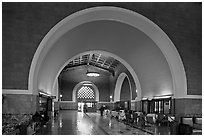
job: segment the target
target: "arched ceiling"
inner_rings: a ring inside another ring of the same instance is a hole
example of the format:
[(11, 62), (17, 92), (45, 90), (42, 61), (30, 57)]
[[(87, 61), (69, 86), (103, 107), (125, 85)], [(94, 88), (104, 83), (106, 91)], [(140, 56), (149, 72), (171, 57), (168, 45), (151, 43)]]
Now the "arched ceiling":
[[(66, 71), (62, 71), (60, 74), (60, 79), (65, 81), (69, 83), (69, 82), (72, 83), (76, 83), (76, 82), (78, 83), (82, 81), (90, 81), (94, 83), (95, 84), (105, 84), (107, 85), (109, 81), (107, 81), (111, 75), (108, 71), (104, 71), (104, 70), (93, 66), (89, 66), (89, 67), (82, 65), (83, 66), (79, 66), (67, 69)], [(88, 77), (86, 74), (87, 70), (97, 72), (101, 75), (98, 77)]]
[(127, 24), (115, 21), (107, 20), (102, 20), (85, 23), (78, 26), (67, 32), (55, 42), (49, 51), (46, 55), (41, 64), (39, 70), (41, 70), (38, 74), (38, 89), (46, 92), (51, 93), (51, 88), (55, 78), (56, 74), (60, 69), (69, 59), (78, 54), (86, 51), (97, 50), (106, 51), (117, 55), (123, 59), (133, 68), (137, 75), (140, 82), (143, 97), (149, 96), (164, 95), (173, 93), (173, 82), (171, 72), (168, 64), (164, 56), (161, 51), (158, 47), (149, 37), (139, 30)]
[(76, 68), (78, 66), (83, 66), (87, 67), (87, 71), (89, 67), (89, 66), (93, 66), (97, 68), (99, 68), (110, 73), (114, 76), (118, 66), (121, 64), (120, 62), (112, 57), (103, 55), (104, 54), (99, 53), (95, 53), (97, 52), (93, 53), (83, 54), (75, 58), (68, 63), (68, 65), (66, 65), (62, 71), (67, 71), (71, 69), (69, 68)]
[[(114, 95), (117, 80), (120, 74), (123, 73), (129, 78), (131, 89), (132, 99), (135, 99), (137, 95), (136, 91), (137, 87), (132, 75), (126, 67), (118, 60), (113, 56), (106, 54), (103, 53), (105, 52), (93, 51), (88, 51), (90, 52), (83, 53), (78, 56), (77, 56), (70, 60), (67, 64), (62, 70), (59, 76), (58, 80), (63, 83), (65, 83), (65, 84), (70, 86), (69, 89), (71, 89), (71, 85), (78, 83), (82, 81), (90, 81), (94, 83), (100, 89), (101, 85), (103, 89), (102, 92), (104, 90), (108, 91), (108, 94), (110, 94)], [(96, 72), (100, 74), (100, 76), (98, 77), (90, 77), (85, 74), (88, 72)], [(59, 87), (62, 88), (63, 84)], [(138, 87), (138, 82), (137, 85)]]

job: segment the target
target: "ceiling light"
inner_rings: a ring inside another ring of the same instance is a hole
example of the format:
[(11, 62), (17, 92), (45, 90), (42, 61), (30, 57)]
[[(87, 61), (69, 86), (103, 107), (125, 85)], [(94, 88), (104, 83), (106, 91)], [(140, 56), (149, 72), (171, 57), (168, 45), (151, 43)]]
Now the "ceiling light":
[(91, 71), (88, 70), (90, 60), (92, 57), (92, 55), (90, 55), (91, 57), (90, 56), (87, 62), (87, 70), (86, 75), (89, 77), (97, 77), (101, 75), (97, 72)]
[(87, 72), (86, 75), (90, 77), (97, 77), (101, 75), (97, 72)]

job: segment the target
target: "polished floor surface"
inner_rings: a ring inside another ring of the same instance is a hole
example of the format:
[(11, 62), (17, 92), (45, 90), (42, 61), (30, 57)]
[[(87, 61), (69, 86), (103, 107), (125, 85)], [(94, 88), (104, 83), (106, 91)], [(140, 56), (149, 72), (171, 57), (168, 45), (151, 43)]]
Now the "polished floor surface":
[(41, 129), (37, 134), (42, 135), (149, 135), (149, 133), (133, 127), (126, 125), (123, 123), (116, 121), (118, 120), (107, 118), (109, 117), (102, 117), (97, 113), (89, 113), (85, 114), (81, 112), (74, 111), (68, 110), (62, 110), (64, 111), (60, 111), (59, 115), (55, 118), (50, 120), (47, 124), (47, 125), (42, 128)]
[(104, 131), (99, 128), (101, 127), (99, 127), (91, 121), (87, 115), (81, 112), (66, 110), (62, 110), (64, 111), (60, 111), (59, 115), (55, 118), (50, 120), (47, 124), (47, 125), (42, 128), (37, 134), (40, 135), (107, 135)]
[(120, 122), (114, 118), (107, 117), (105, 116), (101, 117), (99, 113), (87, 113), (88, 117), (90, 117), (92, 121), (101, 127), (107, 134), (112, 135), (150, 135), (150, 133), (143, 130), (141, 130), (137, 128), (133, 127), (129, 125), (127, 125), (122, 122)]

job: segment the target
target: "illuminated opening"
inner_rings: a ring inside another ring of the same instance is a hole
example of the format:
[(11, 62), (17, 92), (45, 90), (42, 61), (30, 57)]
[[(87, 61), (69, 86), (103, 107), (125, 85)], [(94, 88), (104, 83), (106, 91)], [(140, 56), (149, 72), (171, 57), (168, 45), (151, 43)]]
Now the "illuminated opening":
[(94, 99), (95, 95), (94, 96), (94, 92), (90, 87), (86, 86), (83, 86), (78, 90), (77, 94), (77, 98), (80, 99)]

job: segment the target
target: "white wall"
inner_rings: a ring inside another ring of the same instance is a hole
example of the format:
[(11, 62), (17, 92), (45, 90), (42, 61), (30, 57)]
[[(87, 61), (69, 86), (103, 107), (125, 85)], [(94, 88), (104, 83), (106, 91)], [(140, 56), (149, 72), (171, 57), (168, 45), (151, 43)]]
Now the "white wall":
[(164, 95), (172, 93), (177, 97), (185, 97), (187, 94), (187, 89), (185, 73), (181, 59), (175, 47), (166, 34), (156, 25), (146, 18), (136, 13), (124, 9), (113, 7), (98, 7), (79, 12), (68, 17), (56, 25), (46, 36), (42, 41), (34, 57), (31, 67), (29, 78), (29, 91), (35, 92), (39, 89), (44, 91), (50, 93), (53, 88), (53, 84), (59, 73), (67, 60), (76, 55), (83, 52), (93, 50), (104, 50), (119, 56), (127, 62), (132, 67), (134, 72), (136, 72), (139, 81), (141, 85), (141, 95), (147, 97), (159, 95)]
[(54, 46), (50, 51), (46, 57), (43, 64), (41, 68), (42, 70), (39, 74), (40, 78), (39, 83), (39, 89), (45, 89), (49, 91), (52, 89), (49, 89), (51, 83), (50, 80), (53, 79), (53, 75), (68, 59), (77, 54), (83, 51), (94, 49), (98, 49), (111, 52), (117, 54), (129, 63), (133, 68), (138, 76), (141, 86), (142, 92), (142, 96), (151, 96), (165, 94), (172, 94), (172, 87), (173, 83), (170, 70), (168, 64), (160, 50), (151, 39), (148, 38), (145, 34), (138, 30), (132, 27), (118, 22), (106, 21), (98, 21), (89, 23), (79, 26), (67, 33), (56, 42)]

